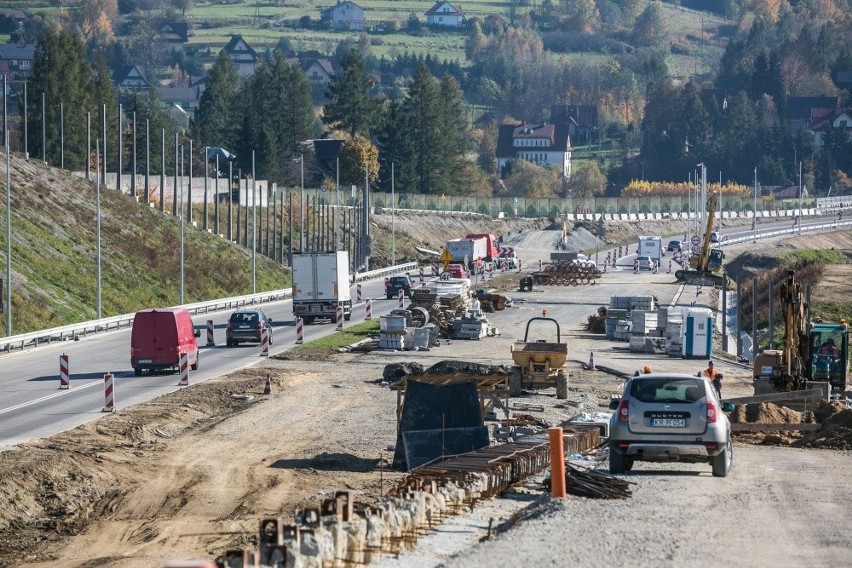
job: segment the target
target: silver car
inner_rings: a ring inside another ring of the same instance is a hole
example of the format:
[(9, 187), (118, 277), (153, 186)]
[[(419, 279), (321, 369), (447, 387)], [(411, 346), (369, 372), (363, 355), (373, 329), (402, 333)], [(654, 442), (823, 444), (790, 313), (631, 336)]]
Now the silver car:
[(635, 461), (711, 463), (713, 476), (725, 477), (731, 469), (732, 460), (731, 427), (712, 384), (702, 377), (680, 374), (652, 373), (632, 377), (628, 381), (621, 399), (612, 403), (615, 412), (610, 421), (610, 448), (609, 469), (612, 474), (631, 470)]

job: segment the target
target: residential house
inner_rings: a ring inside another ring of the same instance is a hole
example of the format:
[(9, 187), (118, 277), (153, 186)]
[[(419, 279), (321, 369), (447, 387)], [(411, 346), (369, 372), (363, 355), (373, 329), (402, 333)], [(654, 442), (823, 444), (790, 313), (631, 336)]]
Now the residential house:
[(199, 105), (201, 96), (203, 89), (200, 87), (157, 87), (157, 92), (165, 107), (175, 107), (180, 109), (189, 119), (194, 118), (194, 114)]
[(20, 40), (16, 42), (12, 42), (0, 45), (0, 68), (4, 74), (10, 75), (13, 79), (26, 79), (31, 74), (34, 61), (36, 44), (34, 43), (27, 43)]
[(314, 139), (307, 141), (306, 145), (313, 148), (314, 154), (314, 165), (319, 175), (332, 179), (336, 179), (337, 171), (337, 158), (342, 147), (343, 141), (336, 139)]
[(558, 124), (551, 123), (531, 124), (501, 125), (498, 134), (496, 156), (501, 174), (505, 174), (509, 162), (513, 160), (526, 160), (543, 167), (558, 167), (565, 178), (571, 177), (571, 149), (570, 137), (567, 123)]
[(810, 128), (814, 134), (814, 141), (817, 146), (821, 146), (827, 131), (831, 129), (842, 129), (851, 134), (852, 134), (852, 109), (848, 108), (844, 108), (830, 113), (824, 114), (820, 117), (814, 119)]
[(236, 66), (238, 74), (243, 77), (253, 74), (254, 70), (259, 58), (257, 52), (239, 35), (234, 35), (223, 49), (230, 57)]
[(189, 28), (187, 22), (165, 22), (157, 28), (155, 39), (161, 44), (180, 45), (188, 42), (188, 34)]
[[(777, 185), (761, 186), (760, 191), (761, 195), (765, 197), (772, 197), (775, 201), (779, 201), (797, 199), (800, 197), (800, 189), (798, 184), (789, 184), (787, 185)], [(809, 194), (806, 187), (802, 185), (801, 192), (801, 197), (806, 198)]]
[(322, 10), (320, 20), (329, 27), (336, 30), (362, 31), (366, 28), (365, 14), (364, 9), (353, 2), (349, 0), (338, 1), (337, 4), (329, 8)]
[(462, 9), (460, 5), (454, 5), (444, 0), (439, 0), (425, 13), (426, 17), (427, 25), (433, 26), (462, 27), (465, 22), (465, 17)]
[(826, 117), (839, 111), (839, 97), (833, 96), (819, 96), (815, 97), (788, 97), (786, 105), (787, 117), (790, 134), (794, 136), (805, 130), (811, 130), (814, 124), (823, 121)]
[(311, 84), (326, 85), (336, 73), (330, 60), (326, 59), (302, 59), (300, 65)]
[(577, 105), (557, 104), (550, 107), (550, 121), (555, 124), (562, 125), (566, 125), (571, 139), (583, 143), (591, 143), (593, 134), (598, 128), (598, 110), (596, 105)]
[(146, 90), (150, 88), (150, 84), (148, 83), (144, 69), (137, 65), (129, 65), (124, 66), (113, 74), (113, 82), (119, 90)]

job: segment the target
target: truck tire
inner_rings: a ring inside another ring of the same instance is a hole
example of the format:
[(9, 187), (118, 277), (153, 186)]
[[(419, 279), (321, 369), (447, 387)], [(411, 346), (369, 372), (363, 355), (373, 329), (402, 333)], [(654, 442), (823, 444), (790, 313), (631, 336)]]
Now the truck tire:
[(134, 373), (137, 377), (142, 375), (142, 370), (140, 367), (136, 367), (135, 369), (134, 367)]
[(557, 399), (564, 400), (568, 398), (568, 373), (562, 370), (558, 370), (556, 378), (556, 395)]
[(314, 320), (314, 316), (305, 316), (303, 319), (304, 324), (307, 325), (312, 324)]

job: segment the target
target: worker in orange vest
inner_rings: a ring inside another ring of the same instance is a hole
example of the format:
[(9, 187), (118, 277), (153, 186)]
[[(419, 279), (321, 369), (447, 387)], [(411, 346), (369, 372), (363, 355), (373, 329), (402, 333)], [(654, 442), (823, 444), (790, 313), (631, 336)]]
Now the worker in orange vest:
[(703, 375), (714, 387), (720, 400), (721, 400), (721, 382), (722, 378), (721, 374), (717, 371), (712, 360), (710, 360), (708, 364), (708, 368), (703, 371)]

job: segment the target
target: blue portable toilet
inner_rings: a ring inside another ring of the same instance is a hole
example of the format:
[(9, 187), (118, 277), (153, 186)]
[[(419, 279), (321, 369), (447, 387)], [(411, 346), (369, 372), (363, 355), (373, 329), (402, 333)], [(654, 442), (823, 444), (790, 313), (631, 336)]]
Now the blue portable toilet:
[(683, 328), (682, 355), (683, 358), (708, 358), (712, 354), (713, 348), (713, 312), (708, 308), (689, 308), (686, 312)]

